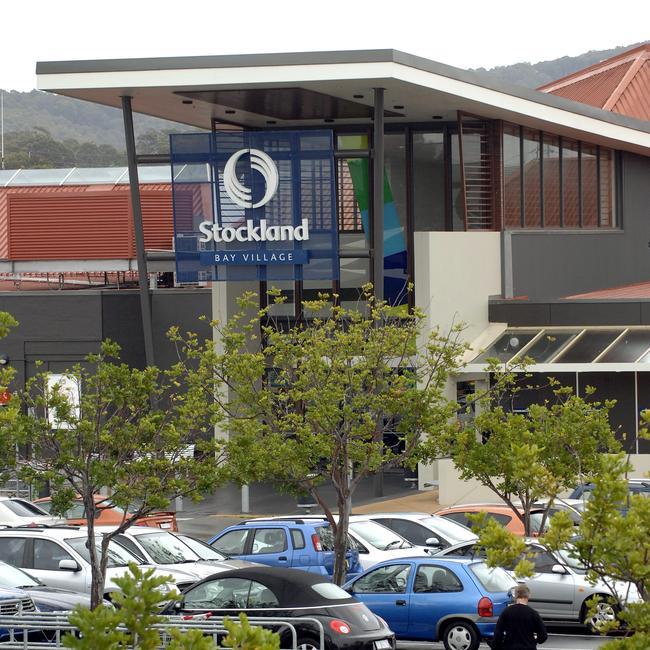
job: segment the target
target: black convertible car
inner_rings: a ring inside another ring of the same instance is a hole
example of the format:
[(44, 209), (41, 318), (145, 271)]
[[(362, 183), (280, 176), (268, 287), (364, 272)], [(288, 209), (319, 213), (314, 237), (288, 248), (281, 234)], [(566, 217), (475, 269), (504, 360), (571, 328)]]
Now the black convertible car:
[[(395, 637), (384, 621), (375, 615), (365, 606), (339, 587), (325, 580), (322, 576), (295, 569), (262, 566), (232, 570), (210, 576), (187, 589), (180, 600), (170, 603), (161, 613), (189, 616), (236, 616), (242, 611), (250, 617), (302, 617), (316, 619), (322, 624), (326, 650), (395, 650)], [(318, 650), (321, 646), (319, 626), (312, 621), (294, 623), (297, 634), (297, 645), (300, 650)], [(291, 633), (285, 628), (281, 632), (281, 647), (292, 647)]]

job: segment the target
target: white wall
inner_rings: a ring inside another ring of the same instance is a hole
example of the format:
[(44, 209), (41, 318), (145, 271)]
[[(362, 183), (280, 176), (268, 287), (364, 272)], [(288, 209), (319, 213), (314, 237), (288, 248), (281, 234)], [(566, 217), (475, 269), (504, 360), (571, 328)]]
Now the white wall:
[[(501, 295), (501, 255), (500, 232), (416, 232), (414, 239), (415, 297), (416, 305), (426, 313), (426, 328), (429, 332), (437, 325), (443, 333), (449, 330), (453, 325), (461, 322), (466, 324), (462, 339), (471, 343), (489, 327), (488, 314), (488, 302), (490, 295)], [(419, 489), (426, 489), (424, 484), (430, 484), (442, 479), (435, 465), (419, 465)], [(448, 398), (456, 399), (455, 382), (450, 381), (448, 387)]]

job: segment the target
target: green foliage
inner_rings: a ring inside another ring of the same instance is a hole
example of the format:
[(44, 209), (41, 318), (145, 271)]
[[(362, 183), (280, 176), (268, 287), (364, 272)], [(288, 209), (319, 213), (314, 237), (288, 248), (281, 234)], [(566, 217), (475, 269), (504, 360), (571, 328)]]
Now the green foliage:
[[(418, 312), (400, 314), (399, 319), (388, 305), (375, 302), (369, 286), (365, 288), (363, 308), (351, 311), (334, 304), (329, 296), (302, 304), (307, 317), (293, 327), (285, 327), (269, 318), (269, 308), (259, 309), (257, 295), (249, 293), (240, 298), (241, 311), (228, 324), (215, 323), (219, 345), (183, 338), (176, 330), (172, 334), (183, 346), (192, 348), (200, 366), (209, 368), (216, 378), (216, 391), (231, 419), (229, 426), (234, 435), (228, 449), (234, 472), (243, 483), (269, 479), (293, 495), (308, 491), (325, 511), (335, 534), (335, 580), (340, 583), (344, 576), (347, 521), (352, 495), (363, 478), (385, 466), (408, 462), (425, 432), (436, 434), (446, 429), (457, 406), (445, 399), (444, 391), (449, 373), (456, 369), (465, 346), (459, 342), (460, 327), (447, 336), (435, 331), (428, 337), (422, 335), (423, 315)], [(334, 485), (339, 521), (335, 520), (321, 493), (323, 484)], [(270, 304), (283, 301), (277, 290), (269, 293)], [(384, 444), (384, 433), (391, 432), (394, 444)]]
[[(54, 511), (61, 513), (68, 509), (75, 494), (80, 496), (87, 512), (94, 512), (95, 500), (105, 485), (111, 489), (110, 502), (134, 514), (130, 519), (124, 518), (119, 527), (101, 538), (102, 553), (97, 547), (92, 517), (88, 522), (88, 544), (93, 572), (92, 607), (100, 603), (108, 555), (105, 551), (111, 538), (154, 510), (168, 507), (171, 500), (180, 495), (197, 500), (229, 478), (223, 447), (213, 439), (213, 427), (222, 417), (219, 406), (205, 396), (204, 385), (212, 385), (213, 377), (190, 368), (183, 359), (165, 372), (153, 367), (143, 369), (131, 368), (119, 361), (119, 346), (106, 340), (98, 354), (89, 355), (85, 363), (76, 365), (67, 372), (72, 392), (77, 394), (78, 405), (61, 384), (50, 385), (47, 373), (39, 373), (27, 382), (25, 390), (11, 402), (16, 415), (10, 419), (0, 419), (0, 447), (5, 466), (16, 466), (18, 475), (27, 482), (49, 484), (53, 494)], [(189, 445), (194, 445), (194, 455), (185, 455)]]
[(280, 644), (280, 639), (279, 634), (270, 630), (259, 627), (254, 627), (249, 624), (248, 617), (243, 613), (239, 613), (239, 625), (227, 617), (224, 620), (224, 627), (228, 630), (228, 634), (223, 641), (222, 645), (233, 650), (279, 650)]

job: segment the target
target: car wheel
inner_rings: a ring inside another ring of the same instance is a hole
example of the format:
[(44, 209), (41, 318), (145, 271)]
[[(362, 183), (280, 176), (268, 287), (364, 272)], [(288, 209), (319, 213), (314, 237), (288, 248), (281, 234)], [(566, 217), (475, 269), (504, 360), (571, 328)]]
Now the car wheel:
[[(297, 641), (297, 650), (321, 650), (320, 646), (320, 641), (317, 641), (311, 638), (299, 638)], [(324, 647), (322, 650), (325, 650)]]
[(618, 609), (613, 605), (604, 597), (599, 597), (594, 611), (590, 614), (589, 610), (590, 608), (587, 602), (583, 603), (582, 610), (582, 622), (594, 633), (599, 633), (604, 625), (616, 619)]
[(477, 630), (472, 624), (466, 621), (455, 621), (446, 627), (442, 636), (443, 643), (446, 650), (477, 650), (479, 646), (480, 640)]

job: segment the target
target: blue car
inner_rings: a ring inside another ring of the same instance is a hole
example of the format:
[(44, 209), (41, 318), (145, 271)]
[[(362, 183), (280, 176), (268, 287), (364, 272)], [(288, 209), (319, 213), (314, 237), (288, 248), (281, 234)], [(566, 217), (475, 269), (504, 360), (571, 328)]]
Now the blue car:
[(398, 640), (442, 641), (446, 650), (477, 650), (482, 639), (489, 640), (493, 637), (498, 616), (512, 600), (513, 590), (517, 583), (501, 568), (490, 569), (484, 562), (463, 558), (413, 557), (382, 562), (355, 579), (346, 583), (343, 588), (367, 606), (372, 612), (386, 621)]
[[(272, 566), (300, 569), (332, 579), (334, 560), (333, 535), (328, 522), (320, 520), (311, 520), (295, 518), (285, 519), (260, 519), (252, 520), (228, 527), (207, 542), (220, 552), (230, 557)], [(359, 553), (355, 546), (351, 540), (346, 554), (347, 574), (348, 580), (360, 575)]]

